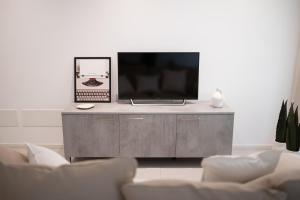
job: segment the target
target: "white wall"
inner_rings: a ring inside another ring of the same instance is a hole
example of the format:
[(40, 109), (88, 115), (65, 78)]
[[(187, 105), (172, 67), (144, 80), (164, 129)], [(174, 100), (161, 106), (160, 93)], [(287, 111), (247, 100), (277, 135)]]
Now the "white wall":
[[(294, 74), (294, 78), (292, 94), (292, 98), (296, 105), (300, 106), (300, 50), (299, 48), (298, 51), (298, 55), (295, 66)], [(299, 47), (300, 49), (300, 41), (299, 43)]]
[[(116, 56), (118, 51), (200, 51), (199, 99), (204, 100), (209, 99), (211, 94), (216, 87), (222, 88), (228, 103), (236, 110), (234, 137), (234, 144), (273, 144), (276, 121), (282, 99), (290, 97), (296, 50), (300, 4), (299, 0), (147, 0), (11, 0), (0, 0), (0, 108), (11, 109), (2, 111), (2, 126), (13, 126), (11, 127), (0, 127), (0, 143), (22, 143), (26, 141), (39, 143), (54, 144), (62, 144), (62, 131), (59, 123), (55, 123), (60, 112), (54, 109), (62, 109), (73, 101), (73, 56), (112, 56), (112, 93), (117, 94), (117, 64)], [(29, 109), (29, 115), (24, 114), (23, 109)], [(49, 120), (55, 121), (49, 124)]]
[[(300, 81), (298, 77), (298, 79), (295, 83), (297, 84), (295, 94), (295, 101), (296, 105), (300, 106)], [(298, 76), (299, 78), (300, 77), (300, 76)]]

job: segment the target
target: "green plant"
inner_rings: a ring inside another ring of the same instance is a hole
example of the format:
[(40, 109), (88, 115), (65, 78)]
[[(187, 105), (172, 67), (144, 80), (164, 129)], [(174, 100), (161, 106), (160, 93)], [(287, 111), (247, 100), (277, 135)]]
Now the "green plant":
[(298, 126), (299, 120), (298, 119), (298, 105), (295, 111), (295, 121), (297, 128)]
[(287, 101), (283, 101), (282, 104), (281, 109), (279, 115), (279, 117), (276, 129), (276, 137), (275, 141), (281, 143), (285, 143), (286, 141), (286, 137), (287, 119)]
[(299, 149), (300, 147), (300, 124), (298, 124), (298, 128), (297, 131), (299, 139), (298, 142), (299, 140)]
[(287, 124), (286, 139), (286, 148), (291, 151), (299, 151), (299, 133), (298, 128), (299, 130), (298, 123), (298, 114), (299, 113), (295, 114), (293, 106), (295, 105), (292, 103), (290, 108), (287, 120)]
[(296, 132), (298, 139), (298, 147), (299, 145), (298, 149), (300, 149), (300, 126), (298, 116), (298, 107), (297, 105), (295, 112), (295, 122), (297, 130), (297, 134)]

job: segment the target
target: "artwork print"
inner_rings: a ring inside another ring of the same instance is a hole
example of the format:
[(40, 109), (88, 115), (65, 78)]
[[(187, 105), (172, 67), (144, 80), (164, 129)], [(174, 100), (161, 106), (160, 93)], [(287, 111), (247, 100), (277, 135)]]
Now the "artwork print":
[(111, 67), (111, 61), (110, 57), (75, 57), (74, 62), (75, 71), (74, 75), (75, 85), (75, 102), (111, 102), (111, 75), (110, 71)]

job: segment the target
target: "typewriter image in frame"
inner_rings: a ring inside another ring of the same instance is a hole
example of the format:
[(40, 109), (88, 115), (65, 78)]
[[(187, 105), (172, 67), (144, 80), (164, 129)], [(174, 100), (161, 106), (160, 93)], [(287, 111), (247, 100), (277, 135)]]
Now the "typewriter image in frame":
[(111, 72), (110, 74), (111, 66), (111, 57), (74, 57), (74, 92), (75, 102), (111, 102)]

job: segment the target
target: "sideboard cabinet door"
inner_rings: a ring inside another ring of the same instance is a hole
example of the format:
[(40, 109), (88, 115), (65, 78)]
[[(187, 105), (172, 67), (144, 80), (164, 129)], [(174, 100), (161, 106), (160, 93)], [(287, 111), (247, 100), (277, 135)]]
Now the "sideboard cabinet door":
[(202, 115), (177, 115), (177, 130), (176, 157), (205, 157), (218, 154), (231, 154), (232, 150), (232, 145), (233, 119), (233, 115), (225, 115), (204, 114)]
[(119, 155), (119, 126), (118, 115), (102, 114), (103, 115), (93, 114), (81, 114), (79, 115), (63, 115), (63, 126), (65, 154), (66, 156), (77, 157), (110, 157)]
[(120, 156), (139, 157), (175, 157), (176, 133), (176, 115), (170, 115), (166, 114), (156, 115), (147, 114), (143, 115), (120, 115)]

